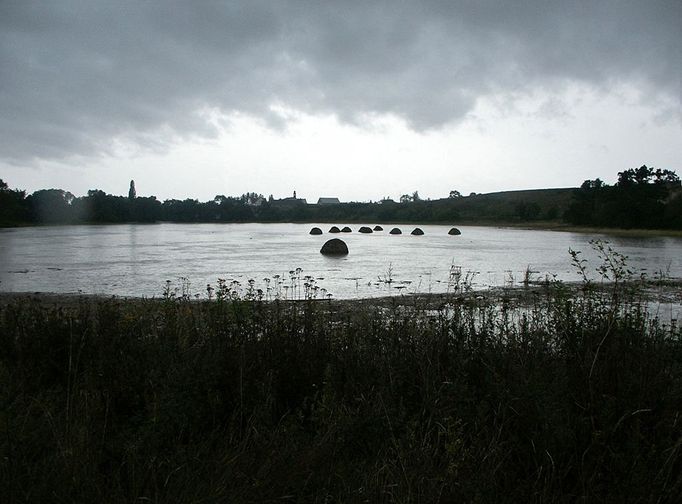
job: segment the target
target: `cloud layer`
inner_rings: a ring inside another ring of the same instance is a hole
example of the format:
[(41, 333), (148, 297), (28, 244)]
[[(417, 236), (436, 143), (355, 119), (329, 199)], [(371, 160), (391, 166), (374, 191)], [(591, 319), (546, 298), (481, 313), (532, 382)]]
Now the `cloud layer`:
[(481, 98), (497, 95), (511, 97), (541, 89), (551, 94), (576, 82), (607, 91), (620, 84), (634, 86), (650, 102), (675, 107), (679, 118), (682, 47), (682, 1), (543, 2), (360, 1), (328, 2), (310, 1), (176, 2), (90, 1), (28, 2), (19, 0), (0, 3), (0, 160), (25, 165), (37, 159), (58, 159), (109, 152), (122, 142), (155, 149), (179, 137), (214, 135), (211, 114), (249, 114), (276, 125), (284, 119), (277, 112), (281, 106), (310, 113), (334, 114), (344, 121), (358, 122), (377, 113), (399, 116), (415, 129), (433, 129), (462, 119)]

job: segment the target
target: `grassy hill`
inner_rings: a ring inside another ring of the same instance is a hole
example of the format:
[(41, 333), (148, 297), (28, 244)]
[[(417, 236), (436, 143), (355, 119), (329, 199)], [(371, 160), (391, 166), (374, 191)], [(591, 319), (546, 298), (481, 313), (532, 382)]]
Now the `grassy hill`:
[(447, 206), (459, 214), (459, 221), (503, 221), (507, 222), (541, 220), (555, 220), (560, 219), (570, 203), (574, 188), (563, 188), (559, 189), (546, 189), (511, 191), (507, 191), (483, 194), (451, 199), (438, 200), (438, 203)]

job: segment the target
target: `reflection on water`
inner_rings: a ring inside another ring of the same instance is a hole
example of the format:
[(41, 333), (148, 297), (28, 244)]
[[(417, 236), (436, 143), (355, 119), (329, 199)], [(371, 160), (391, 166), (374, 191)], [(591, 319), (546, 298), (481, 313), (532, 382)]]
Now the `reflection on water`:
[[(383, 233), (359, 234), (357, 225), (350, 225), (354, 232), (340, 236), (350, 248), (349, 256), (341, 258), (324, 257), (318, 252), (324, 242), (335, 235), (308, 235), (312, 224), (169, 224), (39, 227), (0, 230), (0, 291), (78, 292), (138, 296), (161, 296), (167, 279), (180, 286), (179, 278), (188, 278), (191, 292), (205, 294), (208, 282), (215, 287), (219, 277), (245, 290), (249, 279), (255, 280), (255, 287), (274, 295), (279, 285), (279, 296), (304, 296), (306, 275), (315, 280), (313, 285), (338, 298), (369, 297), (400, 293), (444, 292), (452, 288), (452, 267), (459, 268), (462, 276), (468, 275), (474, 288), (521, 283), (527, 270), (537, 280), (553, 275), (562, 280), (573, 281), (578, 279), (570, 263), (569, 248), (581, 251), (589, 261), (591, 274), (596, 275), (597, 258), (589, 243), (590, 239), (607, 239), (615, 249), (628, 256), (629, 267), (652, 276), (660, 271), (677, 278), (682, 277), (682, 239), (663, 237), (627, 238), (572, 233), (501, 228), (460, 226), (462, 236), (448, 236), (449, 226), (423, 225), (424, 236), (410, 235), (414, 225), (394, 225), (403, 229), (403, 235), (388, 235), (394, 224), (385, 224)], [(302, 269), (297, 279), (292, 280), (290, 272)], [(330, 225), (317, 225), (326, 231)]]

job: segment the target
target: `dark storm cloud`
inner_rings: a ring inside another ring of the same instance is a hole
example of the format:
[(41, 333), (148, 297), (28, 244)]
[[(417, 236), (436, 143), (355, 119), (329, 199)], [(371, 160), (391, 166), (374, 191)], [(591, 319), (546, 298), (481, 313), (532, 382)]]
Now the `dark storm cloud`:
[(366, 114), (394, 113), (416, 128), (434, 128), (459, 119), (471, 109), (478, 98), (495, 93), (520, 93), (540, 87), (551, 91), (573, 81), (603, 89), (629, 82), (643, 89), (652, 100), (663, 98), (679, 100), (682, 11), (682, 1), (545, 2), (355, 1), (132, 2), (90, 1), (32, 2), (0, 1), (0, 159), (21, 164), (37, 158), (56, 159), (75, 154), (91, 155), (109, 150), (114, 139), (155, 147), (177, 136), (214, 134), (202, 111), (242, 112), (276, 122), (270, 106), (277, 104), (310, 112), (336, 113), (343, 120), (356, 122)]

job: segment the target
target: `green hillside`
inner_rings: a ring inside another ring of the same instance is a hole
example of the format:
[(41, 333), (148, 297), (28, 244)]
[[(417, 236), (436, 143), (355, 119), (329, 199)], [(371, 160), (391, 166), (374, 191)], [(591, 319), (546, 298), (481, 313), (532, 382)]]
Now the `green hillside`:
[(570, 205), (574, 188), (559, 188), (557, 189), (547, 189), (508, 191), (474, 195), (466, 197), (438, 200), (451, 208), (459, 214), (459, 219), (465, 221), (509, 221), (556, 220), (561, 218)]

